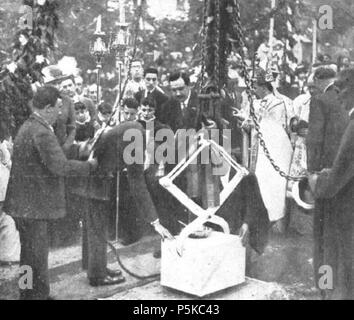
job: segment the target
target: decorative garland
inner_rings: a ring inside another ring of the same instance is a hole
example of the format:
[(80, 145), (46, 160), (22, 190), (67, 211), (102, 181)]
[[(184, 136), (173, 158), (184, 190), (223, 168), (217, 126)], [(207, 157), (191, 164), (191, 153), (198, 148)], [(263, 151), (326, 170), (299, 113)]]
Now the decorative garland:
[(55, 48), (54, 44), (55, 32), (58, 26), (59, 20), (58, 16), (56, 12), (59, 2), (58, 0), (24, 0), (23, 3), (27, 8), (26, 13), (22, 18), (20, 29), (16, 34), (12, 52), (13, 62), (5, 66), (1, 66), (0, 77), (0, 141), (9, 136), (14, 136), (20, 127), (30, 114), (30, 107), (29, 102), (33, 96), (32, 83), (43, 81), (41, 71), (49, 62), (50, 54)]

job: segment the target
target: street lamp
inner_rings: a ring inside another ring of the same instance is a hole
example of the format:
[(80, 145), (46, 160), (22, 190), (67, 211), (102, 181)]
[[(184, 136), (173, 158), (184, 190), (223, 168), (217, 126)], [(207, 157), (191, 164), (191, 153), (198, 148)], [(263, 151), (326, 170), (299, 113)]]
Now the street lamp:
[(109, 49), (106, 44), (107, 40), (107, 37), (105, 33), (101, 29), (102, 24), (101, 23), (101, 17), (100, 15), (97, 19), (97, 23), (96, 30), (94, 34), (91, 39), (90, 46), (90, 54), (95, 57), (96, 61), (97, 75), (97, 103), (99, 103), (100, 99), (100, 78), (102, 67), (102, 63), (104, 58), (107, 53), (108, 55)]

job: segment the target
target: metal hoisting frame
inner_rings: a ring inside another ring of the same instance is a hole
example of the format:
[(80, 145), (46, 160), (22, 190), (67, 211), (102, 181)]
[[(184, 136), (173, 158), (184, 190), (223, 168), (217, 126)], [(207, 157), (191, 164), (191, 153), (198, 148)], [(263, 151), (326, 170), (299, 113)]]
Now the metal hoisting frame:
[[(201, 230), (205, 224), (209, 222), (221, 227), (225, 234), (230, 234), (229, 224), (222, 218), (215, 215), (229, 197), (243, 178), (249, 174), (248, 170), (247, 170), (236, 162), (228, 153), (225, 149), (212, 140), (207, 140), (200, 136), (199, 145), (198, 149), (194, 152), (188, 160), (185, 158), (166, 176), (159, 180), (160, 185), (164, 187), (169, 192), (192, 213), (198, 217), (183, 229), (178, 238), (176, 250), (180, 256), (183, 254), (183, 243), (189, 236), (196, 232)], [(218, 154), (236, 171), (235, 175), (220, 194), (220, 205), (212, 208), (204, 209), (187, 196), (183, 191), (174, 184), (174, 180), (191, 164), (195, 161), (198, 157), (206, 148), (209, 148)]]

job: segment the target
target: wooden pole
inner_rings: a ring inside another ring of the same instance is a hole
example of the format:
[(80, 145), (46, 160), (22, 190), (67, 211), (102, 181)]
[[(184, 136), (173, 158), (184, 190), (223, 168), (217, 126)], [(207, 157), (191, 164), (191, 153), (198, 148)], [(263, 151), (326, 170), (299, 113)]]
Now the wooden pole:
[(317, 26), (317, 20), (315, 19), (313, 19), (313, 41), (312, 39), (313, 45), (312, 60), (312, 64), (314, 64), (316, 63), (317, 53), (317, 31), (318, 33)]
[(120, 0), (120, 7), (119, 11), (120, 11), (119, 17), (120, 23), (124, 24), (126, 21), (125, 6), (125, 4), (123, 0)]
[(99, 65), (97, 65), (97, 99), (96, 97), (97, 101), (97, 106), (100, 102), (100, 78), (101, 66)]
[(116, 186), (117, 190), (116, 195), (116, 213), (115, 230), (115, 239), (117, 243), (119, 239), (119, 212), (120, 194), (120, 172), (121, 171), (117, 170), (117, 179)]
[[(270, 63), (272, 59), (273, 52), (274, 36), (275, 20), (273, 15), (270, 20), (269, 38), (269, 53), (268, 62)], [(271, 9), (272, 11), (275, 9), (276, 5), (276, 0), (271, 0)]]
[(243, 136), (242, 145), (242, 165), (247, 168), (249, 168), (249, 160), (250, 144), (250, 140), (249, 133), (244, 130), (242, 130), (242, 138)]

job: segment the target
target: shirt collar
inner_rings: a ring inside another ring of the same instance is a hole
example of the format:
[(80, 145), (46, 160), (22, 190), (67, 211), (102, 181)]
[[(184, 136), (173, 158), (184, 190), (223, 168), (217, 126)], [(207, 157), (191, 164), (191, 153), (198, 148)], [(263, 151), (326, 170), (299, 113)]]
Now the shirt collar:
[(150, 94), (156, 90), (156, 87), (154, 87), (150, 92), (147, 88), (145, 91), (145, 99), (148, 95), (149, 94)]
[(265, 96), (262, 100), (263, 102), (267, 102), (273, 98), (274, 97), (276, 96), (272, 93), (269, 93), (269, 94)]
[(352, 108), (349, 112), (349, 117), (351, 117), (354, 113), (354, 108)]
[(189, 94), (186, 100), (182, 103), (181, 102), (182, 108), (187, 107), (190, 101), (191, 97), (191, 95), (192, 91), (190, 89)]
[(326, 87), (323, 92), (324, 92), (324, 93), (328, 91), (328, 90), (335, 82), (336, 81), (331, 81)]

